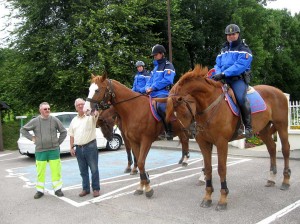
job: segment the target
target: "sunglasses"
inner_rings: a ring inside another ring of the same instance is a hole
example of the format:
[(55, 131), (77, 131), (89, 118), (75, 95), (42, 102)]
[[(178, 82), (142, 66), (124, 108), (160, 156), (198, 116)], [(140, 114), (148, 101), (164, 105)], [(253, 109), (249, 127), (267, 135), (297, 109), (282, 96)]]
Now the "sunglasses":
[(45, 108), (42, 110), (46, 111), (46, 110), (50, 111), (50, 108)]

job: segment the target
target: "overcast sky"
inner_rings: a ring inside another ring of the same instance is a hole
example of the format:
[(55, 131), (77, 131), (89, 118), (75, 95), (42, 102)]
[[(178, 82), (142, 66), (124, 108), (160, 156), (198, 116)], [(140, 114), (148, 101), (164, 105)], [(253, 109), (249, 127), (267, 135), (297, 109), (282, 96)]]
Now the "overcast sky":
[[(292, 15), (293, 15), (300, 12), (300, 0), (277, 0), (277, 1), (269, 3), (268, 4), (267, 8), (282, 9), (286, 8), (286, 9), (290, 11)], [(7, 29), (12, 31), (13, 27), (7, 28), (5, 28), (5, 23), (9, 22), (2, 17), (8, 13), (7, 9), (5, 9), (3, 2), (8, 2), (4, 0), (0, 0), (0, 43), (0, 47), (3, 46), (3, 38), (8, 34), (6, 31)], [(12, 23), (14, 22), (10, 21), (8, 21)]]

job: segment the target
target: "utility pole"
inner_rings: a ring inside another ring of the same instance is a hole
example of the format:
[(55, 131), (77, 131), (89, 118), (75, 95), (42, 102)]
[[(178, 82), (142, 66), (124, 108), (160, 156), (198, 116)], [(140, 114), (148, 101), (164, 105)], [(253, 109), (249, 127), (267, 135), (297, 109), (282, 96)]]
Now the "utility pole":
[(169, 60), (172, 64), (172, 47), (171, 32), (171, 25), (170, 10), (170, 0), (167, 0), (167, 11), (168, 27), (168, 39), (169, 55)]

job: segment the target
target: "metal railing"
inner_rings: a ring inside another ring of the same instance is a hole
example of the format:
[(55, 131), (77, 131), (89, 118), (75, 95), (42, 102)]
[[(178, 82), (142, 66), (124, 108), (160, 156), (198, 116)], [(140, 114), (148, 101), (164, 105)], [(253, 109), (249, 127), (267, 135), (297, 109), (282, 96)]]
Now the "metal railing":
[(300, 101), (290, 101), (289, 104), (289, 126), (291, 129), (300, 128)]

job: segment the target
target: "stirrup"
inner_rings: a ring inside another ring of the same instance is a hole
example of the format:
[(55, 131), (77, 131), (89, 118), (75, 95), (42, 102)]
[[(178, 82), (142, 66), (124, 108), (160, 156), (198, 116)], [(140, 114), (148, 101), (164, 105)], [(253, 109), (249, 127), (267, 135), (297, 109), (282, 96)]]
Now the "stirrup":
[(246, 139), (251, 138), (253, 137), (253, 133), (252, 129), (245, 129), (245, 138), (248, 138)]
[(166, 132), (165, 135), (167, 140), (173, 140), (173, 136), (172, 132)]

